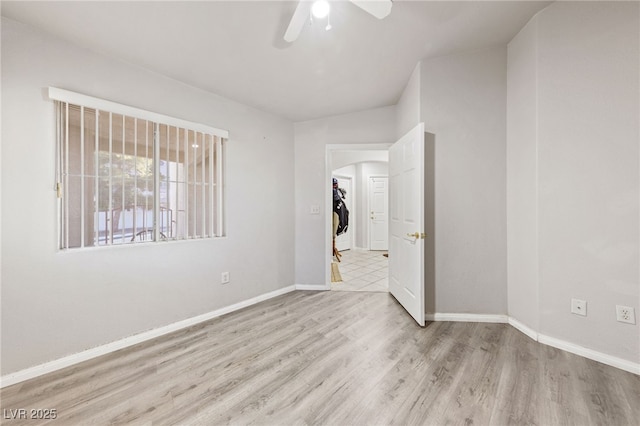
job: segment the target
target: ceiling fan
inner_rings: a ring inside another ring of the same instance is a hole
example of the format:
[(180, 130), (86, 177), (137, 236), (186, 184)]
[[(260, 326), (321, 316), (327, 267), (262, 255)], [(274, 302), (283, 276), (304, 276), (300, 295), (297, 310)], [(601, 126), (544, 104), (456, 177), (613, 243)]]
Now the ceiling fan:
[[(318, 18), (323, 18), (329, 14), (330, 7), (328, 0), (299, 0), (296, 8), (284, 36), (284, 40), (291, 43), (297, 39), (301, 32), (305, 24), (312, 14)], [(348, 0), (352, 3), (368, 13), (379, 19), (383, 19), (390, 14), (392, 5), (392, 0)], [(326, 30), (331, 28), (330, 22), (328, 24)]]

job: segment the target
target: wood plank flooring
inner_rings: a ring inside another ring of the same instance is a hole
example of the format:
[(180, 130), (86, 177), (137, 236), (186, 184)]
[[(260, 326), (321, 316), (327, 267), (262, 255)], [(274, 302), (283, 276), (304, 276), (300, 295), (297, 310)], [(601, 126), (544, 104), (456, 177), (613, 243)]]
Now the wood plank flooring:
[[(293, 292), (184, 330), (1, 390), (2, 425), (42, 424), (67, 425), (139, 424), (144, 425), (449, 425), (638, 425), (640, 417), (640, 377), (536, 342), (506, 324), (437, 322), (420, 329), (388, 293)], [(20, 409), (56, 409), (56, 420), (8, 419)]]

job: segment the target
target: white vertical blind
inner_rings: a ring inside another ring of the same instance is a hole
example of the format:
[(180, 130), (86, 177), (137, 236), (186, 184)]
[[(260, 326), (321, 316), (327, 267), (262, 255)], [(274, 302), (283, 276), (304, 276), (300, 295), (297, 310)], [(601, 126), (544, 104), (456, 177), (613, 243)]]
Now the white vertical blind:
[(197, 129), (182, 127), (67, 102), (57, 102), (57, 190), (60, 198), (61, 220), (60, 247), (64, 249), (135, 243), (142, 241), (161, 241), (224, 236), (223, 211), (223, 149), (224, 137)]
[[(121, 208), (120, 215), (118, 215), (118, 227), (120, 227), (119, 223), (122, 221), (124, 225), (120, 228), (121, 230), (121, 236), (122, 240), (125, 240), (125, 229), (123, 217), (125, 210), (125, 198), (126, 188), (125, 173), (121, 173)], [(126, 116), (122, 115), (122, 137), (121, 141), (122, 147), (122, 157), (121, 162), (124, 162), (125, 154), (125, 143), (126, 139), (125, 128), (126, 130), (125, 121), (125, 117)]]
[[(190, 158), (189, 151), (190, 153), (189, 136), (189, 130), (185, 129), (184, 132), (184, 142), (185, 166), (184, 174), (186, 198), (188, 199), (191, 192), (189, 182), (189, 170)], [(188, 236), (190, 233), (190, 228), (191, 224), (190, 217), (190, 212), (189, 203), (185, 203), (185, 232)]]
[(153, 241), (160, 241), (160, 230), (161, 222), (159, 213), (160, 209), (160, 196), (159, 198), (161, 180), (160, 171), (160, 161), (158, 161), (160, 154), (160, 135), (159, 124), (155, 122), (153, 136), (154, 134), (153, 143), (154, 153), (153, 155), (154, 159), (153, 166), (154, 188), (154, 202)]
[[(108, 187), (111, 188), (113, 187), (113, 182), (112, 169), (111, 165), (113, 164), (113, 131), (112, 133), (113, 125), (113, 113), (109, 112), (109, 148), (108, 152), (109, 156), (108, 165), (109, 183)], [(105, 219), (106, 225), (107, 223), (106, 229), (110, 244), (113, 244), (113, 233), (114, 229), (113, 224), (113, 201), (112, 192), (110, 189), (109, 192), (107, 212), (107, 215)]]
[[(134, 193), (134, 203), (135, 208), (133, 210), (133, 236), (137, 235), (138, 230), (137, 226), (138, 198), (138, 192), (137, 189)], [(137, 118), (134, 118), (134, 157), (137, 161), (138, 155), (137, 149), (138, 147), (138, 138), (137, 134), (138, 128), (138, 122)], [(136, 166), (134, 177), (134, 188), (138, 188), (138, 171)]]
[(217, 188), (217, 205), (222, 207), (216, 211), (218, 220), (217, 221), (217, 225), (216, 236), (222, 236), (226, 235), (225, 225), (226, 221), (224, 216), (225, 212), (224, 205), (225, 207), (225, 186), (226, 184), (224, 178), (223, 170), (226, 166), (225, 162), (226, 154), (226, 140), (222, 138), (217, 138), (216, 145), (217, 149), (216, 164), (217, 162), (216, 172), (217, 176), (216, 180)]
[(207, 180), (205, 179), (206, 165), (206, 154), (209, 150), (204, 148), (208, 142), (204, 134), (201, 133), (200, 136), (201, 141), (200, 148), (200, 158), (201, 180), (201, 184), (200, 188), (201, 194), (201, 231), (200, 235), (203, 237), (207, 237), (206, 220), (206, 192)]
[(84, 247), (85, 235), (85, 211), (84, 207), (85, 203), (85, 189), (84, 187), (85, 181), (84, 177), (85, 175), (84, 146), (85, 130), (84, 122), (85, 116), (84, 111), (84, 107), (80, 107), (80, 159), (81, 157), (80, 166), (80, 197), (81, 203), (79, 204), (83, 207), (80, 210), (80, 247)]
[[(69, 119), (68, 121), (69, 113), (69, 106), (68, 102), (65, 106), (65, 166), (64, 187), (63, 194), (66, 194), (66, 192), (69, 187)], [(69, 245), (69, 217), (68, 213), (65, 217), (65, 243), (68, 248)], [(64, 198), (65, 204), (64, 202), (67, 213), (69, 210), (69, 195)]]
[[(99, 182), (99, 160), (98, 156), (99, 148), (99, 112), (97, 109), (95, 112), (95, 127), (94, 156), (93, 154), (94, 162), (94, 196), (95, 200), (94, 207), (94, 212), (98, 212), (99, 210), (100, 195), (99, 192), (100, 187)], [(99, 241), (100, 236), (99, 229), (99, 223), (94, 223), (94, 241)], [(94, 213), (94, 220), (99, 222), (99, 218), (96, 218)]]
[[(215, 140), (217, 139), (215, 136), (211, 135), (210, 149), (208, 159), (208, 164), (209, 174), (208, 178), (210, 184), (208, 188), (209, 192), (208, 194), (209, 200), (215, 202), (214, 191), (215, 186), (214, 183), (214, 158), (216, 151), (216, 145)], [(208, 226), (209, 231), (208, 235), (210, 236), (215, 235), (214, 220), (214, 211), (211, 211), (209, 215)]]

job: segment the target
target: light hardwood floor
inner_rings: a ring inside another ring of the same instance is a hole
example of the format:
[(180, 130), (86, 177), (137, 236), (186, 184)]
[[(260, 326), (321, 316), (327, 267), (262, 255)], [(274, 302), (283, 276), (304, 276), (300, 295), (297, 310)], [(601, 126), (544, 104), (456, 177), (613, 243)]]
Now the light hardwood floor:
[[(438, 425), (442, 424), (487, 425), (638, 425), (640, 414), (640, 377), (536, 342), (506, 324), (437, 322), (420, 329), (388, 293), (346, 292), (293, 292), (184, 330), (35, 379), (5, 388), (0, 392), (3, 413), (18, 409), (57, 409), (57, 419), (48, 423), (61, 425), (120, 424), (189, 425), (248, 424), (299, 425)], [(10, 425), (47, 423), (3, 419), (2, 424)]]

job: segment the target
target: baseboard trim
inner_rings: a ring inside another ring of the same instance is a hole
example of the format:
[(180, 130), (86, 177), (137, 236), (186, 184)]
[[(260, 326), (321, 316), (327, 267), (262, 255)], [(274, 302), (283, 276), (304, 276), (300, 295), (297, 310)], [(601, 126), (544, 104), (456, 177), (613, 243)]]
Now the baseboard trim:
[(536, 341), (539, 341), (539, 333), (512, 317), (509, 317), (508, 322), (509, 324), (518, 330), (532, 339)]
[(222, 308), (200, 315), (147, 331), (93, 348), (16, 372), (0, 377), (0, 388), (2, 388), (46, 374), (128, 347), (186, 328), (258, 303), (296, 290), (297, 286), (292, 285)]
[(640, 376), (640, 363), (636, 363), (590, 349), (556, 338), (541, 334), (512, 317), (505, 315), (462, 314), (448, 313), (436, 313), (434, 314), (425, 314), (425, 319), (429, 321), (446, 321), (507, 323), (530, 338), (540, 343), (550, 346), (611, 366), (612, 366)]
[(615, 367), (640, 376), (640, 363), (635, 363), (590, 349), (556, 338), (540, 334), (538, 337), (538, 341), (543, 344), (557, 348), (601, 363)]
[(331, 289), (325, 285), (316, 285), (300, 284), (296, 284), (295, 287), (296, 290), (309, 291), (326, 291)]
[(465, 322), (476, 322), (499, 323), (507, 323), (509, 318), (505, 315), (479, 314), (469, 314), (447, 313), (436, 313), (434, 314), (425, 314), (425, 319), (429, 321), (442, 321)]

